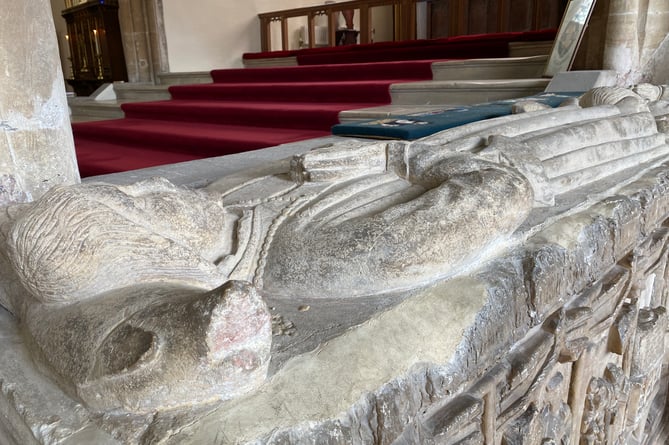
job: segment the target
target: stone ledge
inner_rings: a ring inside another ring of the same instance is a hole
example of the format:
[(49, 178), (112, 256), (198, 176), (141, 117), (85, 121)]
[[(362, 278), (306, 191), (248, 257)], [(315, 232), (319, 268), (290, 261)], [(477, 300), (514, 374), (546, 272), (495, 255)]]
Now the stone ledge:
[(460, 80), (465, 79), (470, 80), (501, 79), (519, 79), (538, 78), (542, 77), (548, 57), (544, 55), (539, 56), (525, 57), (515, 57), (496, 59), (484, 59), (456, 60), (433, 63), (432, 67), (433, 73), (433, 80), (437, 81), (456, 80)]
[(544, 91), (550, 79), (514, 79), (508, 80), (495, 79), (491, 80), (470, 80), (414, 82), (391, 85), (391, 95), (393, 105), (402, 105), (457, 104), (464, 105), (489, 102), (499, 100), (530, 96)]
[(162, 73), (158, 74), (158, 83), (163, 86), (187, 84), (212, 83), (211, 75), (209, 71), (203, 71), (201, 72), (178, 72)]

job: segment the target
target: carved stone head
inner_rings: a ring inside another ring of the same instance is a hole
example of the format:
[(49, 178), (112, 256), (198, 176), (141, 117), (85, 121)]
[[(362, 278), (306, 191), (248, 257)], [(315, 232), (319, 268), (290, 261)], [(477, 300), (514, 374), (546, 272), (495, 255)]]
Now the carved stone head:
[(201, 192), (179, 188), (163, 179), (155, 179), (130, 186), (117, 186), (105, 184), (88, 184), (75, 187), (55, 187), (18, 217), (10, 231), (8, 242), (12, 264), (23, 284), (37, 300), (45, 303), (70, 302), (92, 297), (110, 290), (143, 283), (160, 282), (171, 282), (211, 289), (222, 284), (227, 277), (219, 271), (216, 265), (230, 250), (236, 217), (228, 212), (215, 200)]
[(245, 282), (233, 281), (208, 293), (185, 287), (153, 286), (131, 287), (103, 295), (98, 298), (61, 306), (35, 305), (30, 308), (26, 322), (34, 347), (33, 353), (64, 389), (95, 411), (126, 411), (139, 413), (176, 408), (181, 406), (229, 399), (243, 394), (265, 382), (269, 361), (271, 338), (271, 318), (264, 302), (252, 286)]

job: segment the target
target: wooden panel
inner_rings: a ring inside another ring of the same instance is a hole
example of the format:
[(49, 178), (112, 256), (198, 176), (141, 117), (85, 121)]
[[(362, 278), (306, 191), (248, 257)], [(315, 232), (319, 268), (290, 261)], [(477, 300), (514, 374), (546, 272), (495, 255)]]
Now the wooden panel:
[(533, 10), (534, 0), (514, 0), (510, 2), (508, 31), (528, 31), (532, 29), (534, 15)]
[(498, 0), (488, 0), (486, 10), (487, 14), (486, 21), (486, 33), (500, 32), (498, 16), (498, 13), (500, 1)]
[(431, 3), (430, 14), (430, 38), (439, 38), (448, 36), (450, 28), (449, 24), (450, 6), (450, 0), (435, 0)]
[(454, 36), (468, 34), (468, 30), (469, 0), (451, 0), (451, 6), (452, 6), (450, 15), (451, 29), (449, 33), (450, 36)]
[(478, 34), (487, 33), (489, 29), (489, 24), (488, 19), (491, 15), (488, 10), (490, 1), (486, 0), (469, 0), (468, 25), (467, 34)]
[(510, 20), (509, 22), (511, 0), (499, 0), (497, 7), (497, 32), (504, 32), (509, 31), (510, 27)]
[(431, 4), (430, 22), (432, 38), (466, 34), (479, 34), (515, 31), (514, 32), (545, 29), (558, 27), (567, 2), (567, 0), (433, 0)]
[(535, 18), (536, 24), (536, 29), (543, 29), (558, 28), (568, 0), (547, 1), (539, 0), (535, 0), (537, 3), (537, 13)]

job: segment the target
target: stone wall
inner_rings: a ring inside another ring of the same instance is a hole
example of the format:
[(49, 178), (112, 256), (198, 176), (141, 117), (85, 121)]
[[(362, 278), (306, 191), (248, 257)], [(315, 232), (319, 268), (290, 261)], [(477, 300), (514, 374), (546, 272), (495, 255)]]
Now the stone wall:
[(650, 82), (661, 84), (669, 81), (669, 74), (666, 69), (667, 51), (669, 2), (662, 0), (641, 1), (637, 0), (612, 0), (608, 1), (597, 1), (581, 48), (575, 62), (575, 69), (610, 69), (619, 73), (619, 85), (632, 85), (643, 82)]

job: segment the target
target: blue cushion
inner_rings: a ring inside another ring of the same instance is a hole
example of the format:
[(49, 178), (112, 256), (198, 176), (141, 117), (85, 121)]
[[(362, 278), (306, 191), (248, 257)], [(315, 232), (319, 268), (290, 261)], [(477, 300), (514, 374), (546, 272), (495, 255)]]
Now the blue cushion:
[(412, 140), (424, 137), (444, 130), (478, 121), (507, 115), (511, 114), (512, 106), (517, 102), (530, 100), (538, 102), (554, 107), (558, 106), (567, 99), (580, 96), (584, 92), (569, 92), (565, 93), (541, 93), (536, 95), (514, 99), (502, 100), (488, 103), (453, 107), (434, 111), (395, 116), (381, 119), (351, 123), (339, 124), (332, 127), (333, 135), (363, 137), (385, 139), (401, 139)]

